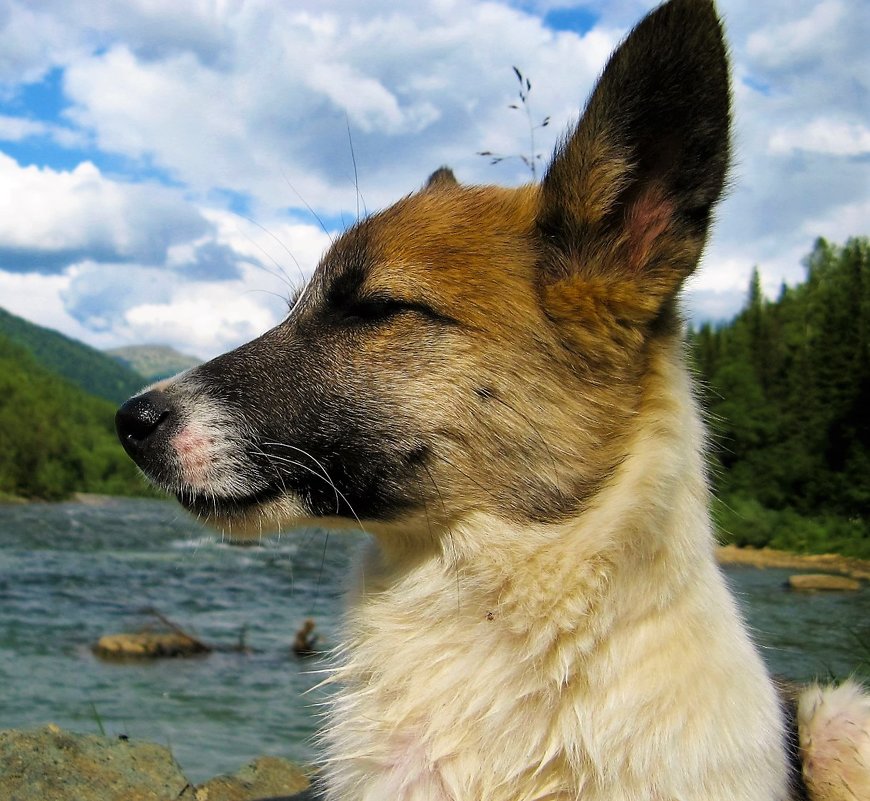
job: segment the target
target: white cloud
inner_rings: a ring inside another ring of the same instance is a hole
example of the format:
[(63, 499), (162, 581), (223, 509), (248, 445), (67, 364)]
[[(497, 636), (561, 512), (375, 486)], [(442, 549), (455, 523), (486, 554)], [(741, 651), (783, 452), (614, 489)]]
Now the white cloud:
[(165, 265), (147, 266), (137, 264), (84, 262), (69, 266), (54, 288), (62, 300), (65, 324), (111, 345), (164, 342), (180, 350), (208, 358), (236, 346), (277, 324), (285, 313), (292, 291), (306, 280), (330, 237), (313, 225), (280, 223), (261, 225), (224, 211), (204, 210), (215, 231), (207, 244), (235, 255), (237, 268), (233, 277), (192, 272), (190, 266), (202, 241), (187, 242), (171, 248)]
[(18, 315), (40, 325), (57, 329), (72, 337), (90, 341), (90, 333), (76, 322), (66, 311), (61, 296), (69, 285), (69, 275), (46, 275), (38, 273), (12, 273), (0, 269), (0, 305)]
[(815, 237), (824, 237), (833, 242), (841, 243), (851, 236), (864, 232), (865, 236), (870, 224), (870, 198), (865, 198), (857, 202), (832, 205), (824, 210), (818, 217), (804, 221), (802, 231), (805, 235)]
[(231, 288), (221, 285), (198, 287), (196, 297), (175, 299), (171, 302), (162, 304), (144, 304), (136, 306), (126, 312), (121, 328), (132, 342), (169, 342), (185, 352), (210, 357), (255, 337), (275, 325), (279, 320), (268, 310), (251, 298), (240, 297)]
[(221, 60), (203, 60), (195, 50), (143, 51), (127, 40), (69, 64), (64, 83), (73, 105), (68, 116), (93, 133), (101, 148), (135, 158), (147, 158), (198, 192), (222, 186), (248, 193), (265, 207), (299, 204), (287, 187), (287, 178), (309, 204), (333, 214), (356, 207), (352, 159), (346, 124), (349, 120), (363, 194), (369, 206), (379, 207), (418, 186), (432, 169), (449, 160), (467, 181), (497, 180), (500, 175), (474, 154), (499, 133), (511, 153), (528, 148), (525, 122), (506, 108), (515, 99), (511, 64), (517, 64), (535, 81), (534, 104), (541, 117), (551, 114), (554, 126), (541, 134), (541, 148), (548, 152), (568, 118), (573, 115), (620, 33), (601, 29), (583, 37), (550, 31), (538, 19), (497, 3), (447, 3), (378, 12), (377, 8), (331, 5), (328, 11), (242, 4), (235, 8)]
[(284, 291), (289, 293), (308, 279), (323, 253), (331, 243), (335, 233), (322, 230), (318, 225), (289, 222), (279, 218), (247, 219), (232, 213), (213, 209), (206, 209), (202, 212), (216, 230), (216, 240), (232, 248), (240, 257), (261, 265), (261, 271), (271, 275), (284, 284)]
[(786, 17), (777, 17), (776, 22), (768, 25), (754, 32), (749, 36), (746, 47), (747, 55), (768, 67), (780, 68), (818, 57), (820, 43), (834, 35), (846, 16), (844, 3), (840, 0), (825, 0), (813, 7), (806, 16), (790, 20)]
[(79, 44), (82, 38), (81, 25), (67, 25), (64, 20), (33, 6), (29, 3), (11, 2), (4, 3), (0, 13), (0, 88), (4, 84), (14, 85), (38, 80), (51, 68), (58, 64), (67, 63), (83, 53), (83, 49)]
[[(158, 293), (150, 295), (135, 290), (136, 275), (132, 277), (134, 289), (124, 297), (124, 302), (113, 306), (115, 318), (109, 326), (120, 343), (164, 342), (182, 351), (208, 359), (257, 336), (277, 324), (287, 312), (290, 293), (285, 277), (248, 264), (242, 267), (238, 279), (231, 281), (165, 281), (165, 273)], [(124, 281), (131, 275), (128, 269), (108, 279)]]
[(306, 75), (306, 81), (309, 87), (329, 98), (338, 110), (346, 112), (351, 123), (365, 133), (377, 131), (392, 135), (409, 132), (417, 134), (440, 117), (438, 109), (430, 102), (412, 103), (403, 108), (399, 98), (391, 92), (379, 81), (365, 76), (347, 64), (312, 64)]
[(0, 140), (7, 141), (18, 141), (30, 137), (39, 136), (43, 136), (48, 132), (49, 126), (44, 123), (30, 119), (0, 114)]
[(691, 278), (687, 287), (692, 293), (727, 294), (745, 290), (752, 264), (747, 264), (743, 254), (724, 247), (714, 247), (707, 252), (702, 260), (700, 267)]
[(80, 132), (68, 127), (51, 124), (29, 118), (0, 114), (0, 141), (15, 142), (36, 138), (46, 138), (52, 140), (62, 147), (69, 148), (82, 146), (85, 142), (85, 136)]
[(87, 261), (71, 266), (65, 273), (68, 283), (61, 294), (64, 304), (65, 311), (89, 330), (102, 333), (115, 330), (129, 308), (148, 302), (156, 303), (169, 301), (173, 293), (173, 284), (165, 270), (130, 264), (101, 264)]
[(203, 235), (208, 227), (206, 220), (175, 191), (153, 184), (128, 184), (107, 179), (91, 162), (83, 162), (71, 171), (60, 171), (34, 166), (21, 167), (14, 159), (0, 153), (0, 248), (0, 269), (49, 272), (56, 271), (83, 257), (99, 260), (136, 260), (148, 263), (161, 263), (169, 246), (182, 239)]
[(230, 281), (188, 281), (179, 276), (174, 279), (164, 270), (128, 264), (100, 264), (84, 262), (72, 266), (61, 274), (49, 275), (0, 271), (0, 305), (25, 318), (101, 348), (150, 342), (167, 343), (182, 351), (209, 358), (253, 338), (278, 323), (286, 312), (291, 291), (284, 276), (272, 274), (252, 264), (243, 265), (237, 279)]
[(167, 53), (190, 51), (204, 61), (217, 61), (226, 42), (226, 27), (239, 3), (234, 1), (191, 0), (182, 4), (168, 0), (103, 0), (99, 3), (63, 0), (46, 0), (36, 3), (25, 0), (6, 0), (0, 8), (0, 84), (14, 85), (36, 81), (53, 68), (65, 66), (121, 38), (147, 57), (156, 57)]
[[(109, 179), (87, 161), (70, 171), (23, 166), (0, 152), (0, 182), (6, 191), (0, 195), (0, 303), (15, 313), (103, 347), (159, 340), (210, 357), (279, 321), (288, 297), (309, 275), (331, 237), (313, 224), (292, 223), (280, 216), (254, 221), (220, 209), (201, 208), (186, 201), (178, 190), (150, 184), (132, 184)], [(210, 305), (213, 309), (210, 323), (203, 320)]]
[(870, 129), (861, 124), (825, 119), (817, 119), (800, 129), (781, 129), (773, 132), (769, 140), (769, 151), (775, 154), (783, 154), (798, 150), (802, 150), (839, 156), (856, 156), (870, 153)]

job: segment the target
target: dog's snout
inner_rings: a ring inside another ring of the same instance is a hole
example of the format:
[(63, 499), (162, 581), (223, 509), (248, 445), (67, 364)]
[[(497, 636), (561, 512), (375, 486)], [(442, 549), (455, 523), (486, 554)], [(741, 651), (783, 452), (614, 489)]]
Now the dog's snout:
[(171, 403), (165, 393), (157, 390), (152, 390), (141, 395), (133, 397), (122, 405), (118, 410), (115, 417), (116, 430), (120, 440), (126, 451), (134, 458), (141, 453), (148, 443), (154, 439), (157, 433), (172, 415)]

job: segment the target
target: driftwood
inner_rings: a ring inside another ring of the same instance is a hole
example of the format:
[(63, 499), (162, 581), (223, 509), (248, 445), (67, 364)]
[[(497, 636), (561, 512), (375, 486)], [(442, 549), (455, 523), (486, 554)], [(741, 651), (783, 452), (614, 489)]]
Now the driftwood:
[(92, 647), (93, 652), (99, 657), (112, 659), (135, 658), (149, 659), (201, 655), (209, 653), (215, 649), (192, 635), (154, 608), (144, 610), (158, 618), (169, 630), (168, 632), (157, 632), (146, 629), (135, 633), (121, 633), (102, 636)]

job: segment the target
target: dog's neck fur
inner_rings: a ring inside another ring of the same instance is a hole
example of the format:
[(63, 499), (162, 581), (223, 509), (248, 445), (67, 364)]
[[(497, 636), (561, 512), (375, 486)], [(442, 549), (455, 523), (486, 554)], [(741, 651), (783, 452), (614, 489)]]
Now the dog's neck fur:
[[(676, 340), (657, 351), (626, 458), (582, 515), (560, 525), (520, 525), (477, 513), (455, 523), (426, 557), (410, 556), (401, 538), (385, 537), (367, 562), (356, 603), (351, 606), (335, 679), (344, 685), (327, 730), (327, 776), (335, 799), (519, 799), (517, 785), (524, 788), (522, 799), (574, 799), (595, 801), (695, 799), (730, 801), (772, 801), (787, 798), (777, 731), (780, 727), (778, 706), (715, 563), (703, 463), (703, 430)], [(712, 705), (702, 682), (719, 683)], [(735, 774), (746, 776), (744, 790), (735, 789)], [(655, 734), (637, 738), (638, 726)], [(495, 764), (480, 771), (481, 759)]]

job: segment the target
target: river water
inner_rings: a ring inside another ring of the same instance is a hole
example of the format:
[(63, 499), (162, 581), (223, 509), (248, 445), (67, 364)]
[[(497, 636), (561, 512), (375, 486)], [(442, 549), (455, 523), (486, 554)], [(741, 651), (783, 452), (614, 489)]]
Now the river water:
[[(295, 631), (306, 617), (315, 617), (323, 646), (335, 645), (344, 586), (363, 537), (311, 530), (245, 547), (222, 544), (171, 503), (151, 500), (108, 499), (99, 503), (0, 505), (0, 729), (30, 727), (52, 722), (73, 730), (148, 739), (168, 745), (192, 781), (235, 770), (253, 757), (269, 753), (307, 763), (315, 756), (310, 739), (316, 727), (317, 703), (323, 699), (316, 662), (297, 660), (289, 651)], [(782, 588), (789, 572), (741, 567), (726, 571), (772, 670), (795, 680), (870, 672), (870, 591), (809, 595), (790, 593)], [(204, 657), (148, 662), (105, 662), (94, 657), (89, 647), (103, 634), (137, 630), (154, 621), (147, 609), (154, 608), (210, 644), (231, 649), (243, 631), (248, 653), (222, 649)]]

